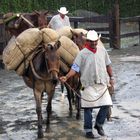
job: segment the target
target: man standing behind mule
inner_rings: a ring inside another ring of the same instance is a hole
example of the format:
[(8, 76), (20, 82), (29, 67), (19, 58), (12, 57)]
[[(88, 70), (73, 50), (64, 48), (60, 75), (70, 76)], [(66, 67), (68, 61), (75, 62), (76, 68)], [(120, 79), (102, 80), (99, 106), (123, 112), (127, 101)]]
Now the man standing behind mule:
[(54, 16), (53, 16), (48, 25), (49, 28), (51, 28), (55, 30), (57, 30), (64, 27), (65, 26), (70, 26), (70, 24), (69, 17), (66, 15), (68, 12), (66, 8), (67, 7), (62, 7), (58, 10), (59, 14), (58, 14)]
[(97, 131), (99, 135), (104, 136), (105, 134), (103, 129), (103, 125), (107, 117), (108, 111), (109, 111), (109, 107), (112, 106), (112, 102), (107, 86), (110, 84), (112, 86), (114, 85), (113, 72), (112, 73), (111, 62), (109, 56), (105, 48), (101, 46), (98, 45), (98, 41), (100, 37), (101, 36), (98, 36), (97, 32), (93, 30), (92, 30), (87, 33), (85, 46), (84, 47), (78, 54), (75, 59), (73, 64), (69, 72), (64, 76), (60, 77), (61, 82), (66, 82), (69, 78), (73, 76), (77, 73), (80, 73), (80, 79), (83, 87), (83, 91), (81, 94), (81, 106), (84, 110), (84, 128), (86, 135), (87, 138), (94, 138), (93, 130), (92, 117), (92, 110), (99, 107), (99, 111), (95, 120), (95, 124), (94, 127)]

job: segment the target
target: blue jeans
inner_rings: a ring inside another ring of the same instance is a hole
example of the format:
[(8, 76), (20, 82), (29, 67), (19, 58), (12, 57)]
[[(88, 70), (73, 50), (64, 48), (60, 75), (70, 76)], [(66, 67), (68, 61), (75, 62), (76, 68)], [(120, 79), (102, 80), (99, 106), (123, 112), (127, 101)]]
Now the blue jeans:
[[(92, 117), (93, 119), (92, 114), (92, 110), (94, 109), (90, 108), (84, 108), (84, 128), (85, 132), (92, 132), (92, 125), (93, 127), (92, 122)], [(109, 110), (109, 106), (101, 106), (97, 115), (95, 123), (96, 125), (101, 126), (104, 124), (105, 120), (107, 117), (107, 115)]]

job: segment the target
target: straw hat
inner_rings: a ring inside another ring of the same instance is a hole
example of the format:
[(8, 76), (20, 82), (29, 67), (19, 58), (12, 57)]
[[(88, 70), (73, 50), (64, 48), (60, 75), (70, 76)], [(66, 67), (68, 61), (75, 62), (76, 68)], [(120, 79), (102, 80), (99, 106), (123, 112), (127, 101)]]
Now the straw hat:
[(61, 7), (58, 11), (59, 13), (64, 14), (64, 15), (68, 13), (70, 11), (67, 11), (66, 7)]
[(98, 40), (101, 36), (101, 34), (97, 35), (99, 34), (94, 30), (89, 30), (91, 31), (88, 31), (86, 38), (87, 40), (94, 41)]

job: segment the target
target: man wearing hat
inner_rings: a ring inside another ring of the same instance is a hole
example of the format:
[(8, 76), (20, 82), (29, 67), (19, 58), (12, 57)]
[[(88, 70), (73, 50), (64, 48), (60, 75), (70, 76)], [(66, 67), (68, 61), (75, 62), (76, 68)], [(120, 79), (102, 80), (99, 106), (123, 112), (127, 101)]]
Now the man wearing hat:
[(68, 12), (66, 8), (67, 7), (62, 7), (58, 10), (59, 14), (58, 14), (54, 16), (53, 16), (48, 25), (49, 28), (51, 28), (55, 30), (57, 30), (64, 27), (65, 26), (70, 26), (70, 24), (69, 17), (66, 15)]
[(99, 110), (96, 118), (94, 127), (97, 131), (99, 135), (104, 136), (105, 134), (103, 129), (103, 125), (107, 117), (108, 111), (109, 111), (109, 107), (112, 106), (112, 102), (108, 89), (108, 85), (113, 86), (114, 84), (113, 71), (112, 73), (111, 62), (109, 56), (105, 48), (101, 46), (98, 45), (98, 41), (100, 37), (100, 35), (98, 35), (96, 31), (92, 30), (90, 30), (87, 34), (86, 38), (86, 42), (84, 48), (78, 53), (70, 70), (65, 76), (60, 77), (61, 82), (66, 82), (69, 78), (73, 76), (77, 73), (80, 73), (80, 78), (82, 85), (83, 89), (81, 92), (81, 106), (84, 110), (84, 128), (86, 135), (84, 135), (88, 138), (94, 138), (93, 132), (92, 115), (92, 110), (96, 108), (99, 108)]

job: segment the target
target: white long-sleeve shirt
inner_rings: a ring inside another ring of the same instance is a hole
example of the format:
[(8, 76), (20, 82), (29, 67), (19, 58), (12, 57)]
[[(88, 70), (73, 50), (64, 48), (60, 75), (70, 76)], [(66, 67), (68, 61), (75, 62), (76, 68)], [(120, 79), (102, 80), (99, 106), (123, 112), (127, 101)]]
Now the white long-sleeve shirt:
[(57, 30), (64, 27), (65, 26), (70, 26), (70, 23), (69, 18), (66, 14), (65, 17), (62, 19), (60, 15), (61, 14), (56, 14), (58, 15), (53, 16), (49, 23), (49, 25), (50, 25), (52, 29)]
[(97, 47), (97, 52), (95, 54), (86, 48), (85, 48), (81, 51), (79, 53), (75, 59), (72, 68), (74, 70), (81, 73), (81, 77), (80, 77), (82, 85), (85, 87), (91, 86), (97, 83), (100, 84), (108, 85), (109, 81), (108, 74), (106, 68), (106, 66), (111, 64), (111, 62), (109, 58), (108, 54), (105, 48), (101, 47)]

